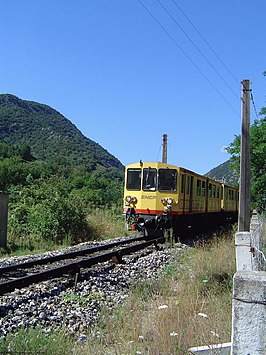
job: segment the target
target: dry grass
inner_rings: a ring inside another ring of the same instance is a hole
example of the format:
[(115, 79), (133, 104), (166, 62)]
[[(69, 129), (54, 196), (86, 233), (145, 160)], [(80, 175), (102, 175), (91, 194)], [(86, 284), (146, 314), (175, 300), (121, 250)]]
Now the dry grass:
[(161, 279), (156, 281), (141, 281), (134, 287), (126, 305), (118, 307), (112, 315), (106, 313), (102, 318), (102, 322), (97, 329), (93, 330), (94, 334), (86, 346), (86, 352), (96, 354), (168, 354), (186, 354), (189, 347), (230, 341), (231, 321), (231, 297), (232, 277), (235, 270), (235, 255), (233, 239), (233, 235), (230, 237), (214, 238), (212, 243), (200, 245), (195, 248), (185, 250), (181, 259), (167, 267)]
[[(92, 240), (99, 240), (110, 239), (119, 237), (123, 237), (129, 234), (125, 229), (124, 216), (123, 216), (120, 208), (114, 206), (113, 208), (105, 209), (96, 208), (90, 210), (87, 216), (88, 226), (88, 234), (82, 238), (81, 242)], [(68, 235), (67, 234), (60, 244), (56, 243), (52, 240), (45, 240), (29, 234), (23, 238), (10, 235), (8, 239), (8, 248), (0, 248), (0, 257), (19, 255), (25, 255), (35, 253), (39, 253), (50, 250), (57, 250), (61, 247), (65, 247), (73, 245), (73, 238)]]
[(119, 236), (125, 236), (126, 234), (124, 226), (124, 218), (122, 214), (118, 214), (117, 211), (113, 211), (108, 209), (96, 209), (90, 212), (87, 218), (90, 226), (90, 235), (91, 239), (96, 239), (100, 240), (112, 238), (115, 238)]

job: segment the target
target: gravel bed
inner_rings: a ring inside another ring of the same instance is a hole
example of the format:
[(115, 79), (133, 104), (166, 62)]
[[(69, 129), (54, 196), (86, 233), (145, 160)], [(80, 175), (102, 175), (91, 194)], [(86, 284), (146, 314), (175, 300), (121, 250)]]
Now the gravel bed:
[[(158, 251), (152, 246), (147, 249), (131, 256), (123, 257), (123, 264), (113, 264), (107, 262), (86, 270), (82, 270), (80, 277), (75, 287), (75, 275), (57, 279), (45, 281), (20, 290), (16, 290), (9, 294), (1, 296), (0, 307), (0, 336), (6, 336), (9, 332), (14, 332), (21, 327), (26, 328), (32, 326), (41, 326), (48, 333), (52, 331), (57, 331), (63, 328), (70, 334), (81, 334), (86, 331), (91, 324), (97, 321), (100, 315), (100, 310), (104, 307), (111, 310), (114, 306), (124, 301), (128, 296), (129, 286), (137, 280), (148, 278), (156, 278), (166, 263), (174, 259), (184, 246), (180, 245), (176, 245), (175, 249), (169, 249), (165, 248)], [(19, 261), (23, 261), (24, 257), (19, 257)], [(34, 256), (27, 256), (31, 261)], [(8, 259), (4, 261), (8, 263)]]

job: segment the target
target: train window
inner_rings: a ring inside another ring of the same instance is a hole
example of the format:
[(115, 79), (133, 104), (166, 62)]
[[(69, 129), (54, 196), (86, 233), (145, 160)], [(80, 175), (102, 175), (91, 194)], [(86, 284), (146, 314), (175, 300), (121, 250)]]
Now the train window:
[(201, 180), (197, 179), (197, 183), (196, 192), (197, 196), (201, 196)]
[(215, 198), (216, 196), (216, 185), (213, 185), (212, 193), (212, 197)]
[(141, 186), (141, 169), (128, 169), (127, 172), (127, 177), (126, 188), (129, 190), (140, 190)]
[(141, 186), (141, 169), (129, 169), (127, 170), (127, 174), (126, 189), (129, 190), (140, 190)]
[(206, 186), (205, 181), (200, 182), (202, 183), (202, 188), (201, 192), (202, 196), (205, 196), (206, 191), (205, 190), (205, 184)]
[(159, 169), (158, 182), (158, 190), (161, 191), (176, 191), (177, 181), (177, 171), (174, 169)]
[(220, 198), (220, 186), (217, 187), (216, 196), (218, 198)]
[(147, 168), (143, 169), (143, 187), (142, 185), (143, 190), (154, 191), (156, 190), (157, 180), (157, 169), (151, 168), (149, 166), (148, 170)]
[(190, 188), (191, 180), (191, 176), (187, 176), (186, 183), (186, 194), (190, 194)]
[(208, 189), (209, 190), (208, 193), (208, 197), (212, 197), (212, 184), (209, 184)]
[(183, 194), (185, 190), (185, 176), (183, 173), (181, 176), (181, 193)]

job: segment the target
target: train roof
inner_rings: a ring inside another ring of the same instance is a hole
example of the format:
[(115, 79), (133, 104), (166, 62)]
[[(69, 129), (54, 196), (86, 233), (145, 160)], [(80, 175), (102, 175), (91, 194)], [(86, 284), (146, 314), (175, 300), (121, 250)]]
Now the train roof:
[(181, 167), (172, 164), (159, 162), (148, 162), (140, 160), (139, 162), (133, 163), (126, 166), (126, 168), (131, 167), (137, 167), (135, 166), (147, 168), (150, 166), (156, 167), (173, 168), (179, 169)]
[[(181, 170), (185, 173), (189, 173), (190, 174), (199, 176), (208, 178), (205, 176), (200, 174), (193, 171), (180, 166), (175, 165), (167, 163), (157, 162), (144, 162), (140, 160), (139, 162), (130, 164), (131, 165), (127, 165), (126, 168), (135, 167), (137, 166), (145, 168), (152, 167), (158, 167), (176, 169)], [(214, 180), (210, 178), (209, 178), (209, 180)]]

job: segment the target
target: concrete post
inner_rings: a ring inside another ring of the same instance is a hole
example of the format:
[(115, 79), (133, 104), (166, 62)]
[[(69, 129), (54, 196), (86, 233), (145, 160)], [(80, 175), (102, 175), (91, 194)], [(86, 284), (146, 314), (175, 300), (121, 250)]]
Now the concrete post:
[(188, 349), (189, 353), (189, 354), (202, 355), (230, 355), (231, 347), (231, 343), (222, 343), (224, 344), (209, 345), (205, 346), (195, 347)]
[(236, 261), (237, 271), (245, 270), (249, 270), (251, 271), (253, 267), (253, 262), (252, 258), (253, 258), (251, 251), (250, 252), (251, 246), (251, 241), (250, 232), (239, 232), (235, 234), (236, 257)]
[(254, 256), (255, 254), (254, 261), (254, 266), (253, 271), (257, 271), (261, 270), (261, 266), (262, 260), (261, 255), (258, 251), (262, 251), (262, 230), (260, 227), (260, 223), (256, 211), (253, 211), (250, 227), (251, 238), (252, 242), (252, 246), (254, 246)]
[(7, 244), (7, 231), (8, 213), (8, 193), (4, 192), (0, 192), (0, 247), (6, 248)]
[(266, 354), (266, 272), (262, 271), (239, 271), (234, 276), (233, 302), (232, 323), (232, 346), (231, 355), (253, 355)]

